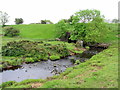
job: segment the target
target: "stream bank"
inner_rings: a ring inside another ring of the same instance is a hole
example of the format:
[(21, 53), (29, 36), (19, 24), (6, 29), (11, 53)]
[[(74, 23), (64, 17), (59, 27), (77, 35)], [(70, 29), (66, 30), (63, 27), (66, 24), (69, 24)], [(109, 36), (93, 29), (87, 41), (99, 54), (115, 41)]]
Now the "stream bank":
[(9, 70), (2, 70), (4, 71), (0, 73), (1, 76), (2, 74), (2, 82), (11, 81), (17, 81), (17, 82), (27, 79), (47, 79), (45, 78), (50, 77), (54, 75), (59, 75), (60, 73), (65, 71), (66, 69), (66, 68), (75, 66), (75, 64), (71, 61), (72, 59), (77, 60), (79, 60), (81, 63), (87, 61), (85, 60), (89, 60), (93, 55), (95, 55), (105, 49), (101, 48), (90, 48), (89, 50), (85, 51), (81, 54), (74, 55), (66, 57), (62, 59), (53, 61), (50, 60), (38, 62), (28, 64), (24, 64), (20, 67), (16, 69), (16, 68)]

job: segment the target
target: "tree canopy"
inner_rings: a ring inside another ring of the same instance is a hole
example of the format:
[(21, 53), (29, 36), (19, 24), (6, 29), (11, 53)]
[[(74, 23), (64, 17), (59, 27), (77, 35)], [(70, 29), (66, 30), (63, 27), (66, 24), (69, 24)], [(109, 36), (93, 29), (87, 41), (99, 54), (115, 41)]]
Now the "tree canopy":
[(15, 18), (15, 23), (18, 24), (22, 24), (24, 22), (22, 18)]

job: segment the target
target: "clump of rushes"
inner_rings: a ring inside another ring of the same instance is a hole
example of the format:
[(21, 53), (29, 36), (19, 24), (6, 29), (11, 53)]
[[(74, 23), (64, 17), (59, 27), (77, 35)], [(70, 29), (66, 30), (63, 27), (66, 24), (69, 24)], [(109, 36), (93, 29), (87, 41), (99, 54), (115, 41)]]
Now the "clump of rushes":
[(84, 47), (88, 50), (91, 48), (88, 46)]
[(78, 64), (80, 64), (80, 60), (76, 60), (75, 62), (76, 66)]
[(58, 55), (54, 55), (50, 56), (51, 61), (52, 60), (56, 60), (60, 59), (60, 56)]
[(3, 82), (0, 86), (2, 88), (10, 86), (18, 82), (14, 81), (9, 81), (7, 82)]

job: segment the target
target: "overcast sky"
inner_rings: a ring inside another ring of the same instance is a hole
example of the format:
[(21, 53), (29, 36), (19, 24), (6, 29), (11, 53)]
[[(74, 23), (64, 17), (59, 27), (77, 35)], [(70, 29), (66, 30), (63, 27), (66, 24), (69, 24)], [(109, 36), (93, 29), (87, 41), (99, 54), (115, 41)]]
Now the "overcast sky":
[(39, 20), (48, 19), (55, 23), (59, 21), (61, 19), (66, 19), (70, 17), (71, 15), (80, 10), (87, 9), (95, 9), (100, 10), (102, 15), (104, 15), (106, 19), (111, 19), (118, 18), (118, 4), (119, 0), (0, 0), (0, 11), (2, 11), (7, 12), (10, 17), (9, 20), (10, 20), (8, 24), (14, 24), (15, 17), (16, 18), (23, 18), (25, 24), (30, 23), (36, 23), (41, 21)]

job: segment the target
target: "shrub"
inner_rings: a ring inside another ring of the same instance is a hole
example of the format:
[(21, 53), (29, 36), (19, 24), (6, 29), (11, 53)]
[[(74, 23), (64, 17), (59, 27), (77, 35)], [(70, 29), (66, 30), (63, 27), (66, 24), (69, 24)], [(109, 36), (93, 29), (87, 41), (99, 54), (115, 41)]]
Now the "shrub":
[(12, 37), (17, 36), (19, 35), (20, 31), (19, 30), (12, 27), (6, 27), (3, 29), (5, 33), (4, 32), (4, 36)]
[(60, 56), (56, 55), (54, 55), (50, 56), (51, 61), (52, 60), (55, 60), (60, 59)]

